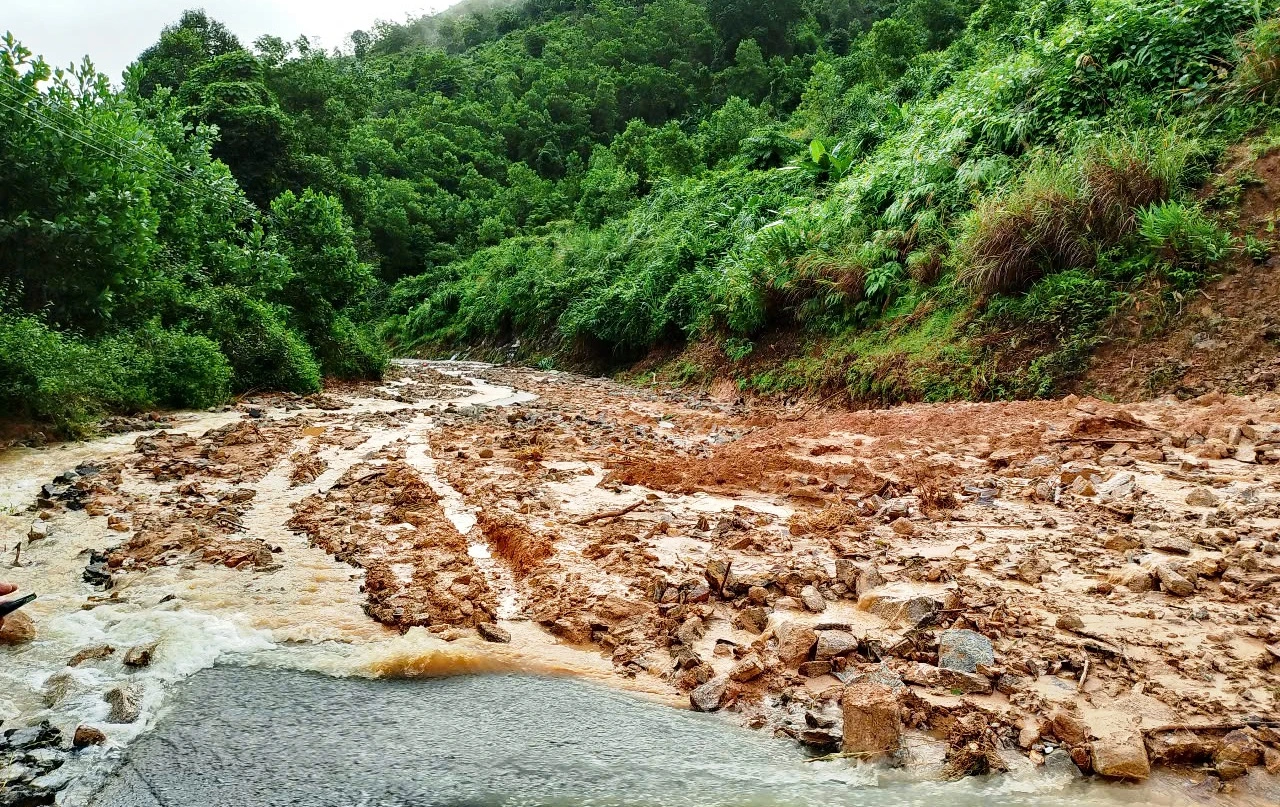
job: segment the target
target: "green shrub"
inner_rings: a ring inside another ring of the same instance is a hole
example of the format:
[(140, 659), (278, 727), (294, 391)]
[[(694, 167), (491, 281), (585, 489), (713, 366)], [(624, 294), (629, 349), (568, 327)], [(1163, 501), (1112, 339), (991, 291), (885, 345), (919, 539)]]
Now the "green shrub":
[(267, 304), (234, 289), (216, 289), (193, 300), (189, 317), (193, 328), (217, 342), (232, 367), (231, 389), (236, 392), (267, 389), (280, 389), (305, 394), (319, 391), (321, 384), (320, 367), (302, 336), (289, 328), (283, 315)]
[(369, 329), (355, 324), (345, 316), (339, 316), (334, 321), (328, 335), (319, 341), (316, 352), (325, 376), (343, 379), (376, 379), (381, 377), (389, 361), (385, 347)]
[(1004, 293), (1025, 289), (1038, 278), (1054, 272), (1090, 266), (1095, 258), (1094, 248), (1088, 239), (1084, 211), (1086, 200), (1079, 183), (1069, 170), (1059, 163), (1047, 162), (1028, 172), (1014, 191), (1003, 199), (986, 200), (968, 217), (961, 250), (964, 263), (959, 274), (962, 282), (981, 294)]
[(232, 376), (231, 366), (214, 341), (204, 336), (164, 329), (153, 323), (133, 331), (109, 337), (96, 345), (97, 352), (113, 365), (115, 406), (119, 408), (135, 409), (158, 405), (179, 408), (207, 408), (227, 399)]
[(1263, 102), (1274, 102), (1280, 86), (1280, 20), (1270, 19), (1258, 24), (1249, 37), (1245, 53), (1237, 68), (1234, 80), (1234, 89), (1237, 97), (1247, 100), (1259, 100)]
[(59, 432), (71, 436), (82, 435), (95, 419), (101, 416), (109, 399), (113, 397), (112, 384), (103, 361), (89, 346), (75, 337), (54, 331), (36, 317), (0, 313), (0, 411), (10, 415), (51, 423)]
[(1231, 235), (1206, 216), (1198, 206), (1190, 203), (1168, 202), (1150, 207), (1138, 213), (1139, 233), (1151, 251), (1153, 260), (1162, 267), (1174, 285), (1183, 290), (1194, 288), (1204, 281), (1215, 265), (1222, 261), (1230, 254), (1233, 244)]

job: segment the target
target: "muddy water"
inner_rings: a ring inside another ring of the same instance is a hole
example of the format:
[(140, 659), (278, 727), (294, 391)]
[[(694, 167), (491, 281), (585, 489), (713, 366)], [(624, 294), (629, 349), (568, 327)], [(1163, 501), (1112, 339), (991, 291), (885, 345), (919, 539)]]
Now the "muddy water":
[[(123, 576), (109, 597), (80, 580), (89, 550), (114, 545), (122, 538), (82, 512), (61, 512), (51, 521), (48, 539), (24, 542), (33, 517), (27, 509), (42, 484), (79, 463), (108, 459), (132, 452), (136, 434), (45, 450), (0, 452), (0, 575), (41, 596), (28, 610), (40, 628), (36, 643), (0, 652), (0, 717), (6, 728), (46, 719), (68, 733), (82, 722), (106, 727), (109, 744), (80, 753), (61, 770), (74, 780), (59, 803), (84, 805), (122, 763), (125, 767), (97, 804), (566, 804), (997, 804), (1180, 804), (1176, 786), (1090, 787), (1030, 770), (998, 780), (945, 785), (848, 764), (806, 762), (795, 745), (657, 704), (671, 689), (641, 677), (620, 680), (608, 657), (563, 646), (527, 621), (509, 621), (512, 645), (495, 646), (468, 638), (449, 644), (417, 628), (402, 636), (386, 630), (363, 614), (362, 573), (330, 557), (284, 526), (296, 501), (332, 486), (347, 470), (403, 437), (408, 461), (435, 490), (453, 526), (472, 543), (472, 555), (500, 600), (499, 618), (514, 618), (521, 606), (505, 566), (493, 562), (475, 528), (476, 511), (437, 474), (430, 450), (433, 411), (443, 406), (519, 406), (535, 399), (530, 393), (473, 379), (474, 366), (433, 365), (458, 379), (457, 397), (409, 404), (369, 396), (333, 418), (411, 407), (414, 417), (396, 427), (366, 427), (370, 439), (352, 451), (335, 445), (320, 452), (329, 468), (312, 483), (292, 488), (284, 461), (253, 486), (258, 492), (244, 522), (247, 533), (281, 547), (286, 562), (275, 572), (255, 574), (204, 564), (177, 564)], [(109, 644), (118, 650), (158, 641), (155, 661), (144, 670), (126, 671), (118, 663), (68, 668), (70, 656), (90, 645)], [(590, 512), (627, 503), (596, 488), (603, 471), (589, 471), (556, 489), (574, 511)], [(123, 684), (139, 693), (142, 714), (136, 723), (109, 724), (104, 692)], [(742, 505), (764, 511), (777, 505), (696, 494), (667, 502), (669, 507), (710, 514)], [(242, 417), (234, 412), (179, 416), (176, 430), (197, 435)], [(146, 495), (149, 480), (126, 474), (125, 488)], [(638, 698), (586, 685), (584, 679), (631, 689)], [(64, 679), (56, 695), (49, 690), (52, 676)], [(555, 677), (512, 677), (513, 672), (550, 674)], [(658, 555), (678, 552), (675, 538)], [(293, 416), (271, 409), (268, 419)]]
[(914, 781), (880, 770), (837, 762), (810, 762), (796, 746), (730, 726), (716, 717), (668, 709), (572, 680), (509, 675), (463, 676), (425, 681), (374, 681), (251, 669), (216, 668), (194, 675), (174, 699), (168, 715), (132, 748), (127, 763), (92, 803), (97, 807), (200, 807), (217, 804), (312, 807), (466, 805), (650, 806), (843, 805), (866, 807), (948, 804), (952, 807), (1034, 805), (1038, 807), (1164, 803), (1147, 791), (1090, 787), (1066, 775), (1013, 777), (948, 784)]

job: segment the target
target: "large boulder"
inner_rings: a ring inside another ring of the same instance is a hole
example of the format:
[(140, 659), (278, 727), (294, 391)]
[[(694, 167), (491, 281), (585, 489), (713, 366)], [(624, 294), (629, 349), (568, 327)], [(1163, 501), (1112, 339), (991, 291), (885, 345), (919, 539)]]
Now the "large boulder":
[(899, 750), (903, 732), (899, 702), (893, 690), (886, 686), (871, 682), (861, 682), (846, 687), (841, 698), (843, 717), (842, 751), (866, 759), (873, 760), (894, 754)]
[(977, 672), (978, 665), (992, 666), (995, 660), (994, 649), (991, 641), (981, 634), (970, 630), (945, 630), (940, 634), (939, 647), (939, 667), (973, 673)]
[(1119, 731), (1093, 742), (1091, 747), (1093, 768), (1096, 773), (1111, 778), (1134, 779), (1145, 779), (1150, 775), (1151, 767), (1142, 735), (1136, 731)]
[(778, 642), (777, 655), (782, 662), (788, 665), (795, 666), (807, 659), (817, 642), (818, 638), (817, 633), (809, 626), (794, 622), (780, 623), (774, 631)]

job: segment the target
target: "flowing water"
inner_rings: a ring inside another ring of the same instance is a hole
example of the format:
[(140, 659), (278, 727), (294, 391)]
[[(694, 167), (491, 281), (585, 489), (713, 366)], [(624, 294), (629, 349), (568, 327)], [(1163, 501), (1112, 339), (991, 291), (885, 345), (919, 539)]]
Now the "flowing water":
[(674, 807), (817, 805), (883, 807), (916, 805), (1068, 807), (1162, 803), (1150, 789), (1099, 788), (1062, 774), (1001, 777), (950, 784), (911, 780), (902, 775), (844, 762), (812, 762), (794, 745), (731, 726), (718, 717), (673, 710), (569, 679), (513, 675), (459, 676), (429, 680), (365, 680), (261, 669), (214, 668), (193, 676), (174, 699), (168, 715), (133, 747), (127, 763), (92, 803), (97, 807), (203, 807), (214, 804), (313, 807), (427, 807), (431, 805), (518, 805)]
[[(136, 434), (47, 449), (0, 451), (0, 576), (41, 597), (26, 609), (40, 626), (37, 642), (0, 651), (0, 716), (5, 728), (47, 719), (68, 733), (81, 723), (104, 725), (110, 709), (102, 694), (124, 684), (141, 695), (141, 717), (134, 723), (109, 725), (107, 746), (77, 752), (59, 773), (72, 781), (58, 801), (69, 805), (428, 805), (432, 804), (703, 805), (1119, 805), (1187, 803), (1181, 783), (1161, 779), (1138, 788), (1092, 785), (1029, 768), (1001, 778), (942, 784), (921, 773), (893, 772), (841, 761), (812, 762), (791, 742), (736, 728), (725, 718), (670, 709), (668, 687), (616, 677), (608, 657), (563, 646), (528, 622), (510, 621), (511, 646), (464, 640), (449, 644), (417, 628), (400, 637), (363, 614), (362, 573), (330, 557), (284, 527), (296, 501), (332, 486), (345, 471), (396, 439), (406, 439), (406, 457), (438, 493), (447, 515), (461, 534), (471, 535), (476, 513), (436, 474), (431, 456), (432, 412), (443, 406), (520, 406), (534, 395), (468, 378), (469, 364), (435, 366), (460, 379), (457, 397), (412, 404), (413, 417), (399, 427), (371, 428), (369, 440), (356, 449), (324, 448), (328, 469), (311, 484), (290, 488), (286, 464), (264, 476), (244, 523), (251, 534), (281, 547), (287, 562), (272, 574), (254, 574), (206, 564), (177, 564), (123, 576), (109, 597), (80, 580), (89, 553), (122, 539), (84, 512), (61, 512), (51, 521), (49, 538), (27, 543), (31, 504), (41, 484), (81, 462), (111, 459), (131, 452)], [(140, 671), (117, 664), (66, 666), (72, 655), (93, 644), (119, 648), (159, 641), (154, 663)], [(471, 553), (499, 596), (503, 617), (520, 610), (504, 570), (478, 542)], [(240, 412), (181, 415), (175, 430), (197, 435), (240, 418)], [(405, 407), (370, 396), (335, 418)], [(732, 508), (736, 502), (693, 495), (679, 505), (707, 512)], [(597, 477), (586, 476), (565, 486), (564, 495), (594, 507), (579, 488)], [(126, 473), (125, 488), (146, 495), (150, 480)], [(292, 416), (273, 409), (268, 418)]]

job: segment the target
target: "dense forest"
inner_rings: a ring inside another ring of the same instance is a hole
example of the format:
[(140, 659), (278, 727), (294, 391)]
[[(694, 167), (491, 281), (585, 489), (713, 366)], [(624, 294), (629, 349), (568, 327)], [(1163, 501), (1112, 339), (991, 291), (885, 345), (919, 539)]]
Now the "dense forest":
[[(1247, 138), (1270, 143), (1280, 77), (1280, 23), (1261, 0), (675, 0), (474, 4), (406, 24), (380, 23), (331, 52), (270, 36), (246, 44), (198, 10), (165, 28), (115, 87), (90, 64), (55, 71), (9, 36), (0, 53), (0, 409), (76, 431), (106, 410), (209, 405), (248, 389), (318, 390), (323, 378), (377, 377), (391, 353), (518, 343), (527, 362), (628, 362), (667, 350), (666, 373), (686, 382), (712, 370), (678, 352), (685, 345), (709, 346), (756, 393), (841, 389), (874, 401), (1048, 395), (1079, 370), (1105, 321), (1127, 306), (1155, 323), (1229, 260), (1266, 258), (1268, 243), (1233, 237), (1217, 197), (1202, 190), (1227, 148)], [(759, 343), (785, 333), (791, 354), (767, 366), (751, 363)]]

